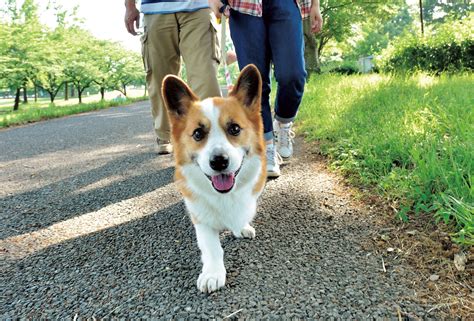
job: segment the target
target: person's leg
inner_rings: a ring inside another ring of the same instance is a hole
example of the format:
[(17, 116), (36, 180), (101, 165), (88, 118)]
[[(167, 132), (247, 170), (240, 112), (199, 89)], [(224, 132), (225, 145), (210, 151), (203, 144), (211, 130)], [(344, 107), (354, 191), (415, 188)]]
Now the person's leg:
[(280, 0), (271, 0), (265, 8), (267, 10), (266, 19), (268, 27), (269, 41), (272, 53), (272, 60), (274, 64), (275, 74), (278, 85), (275, 104), (275, 121), (274, 125), (275, 135), (277, 142), (277, 149), (281, 156), (285, 158), (291, 157), (293, 152), (291, 125), (295, 118), (302, 99), (306, 77), (306, 73), (304, 61), (304, 43), (302, 21), (300, 11), (294, 1)]
[(270, 106), (270, 93), (271, 89), (270, 70), (270, 53), (265, 23), (262, 18), (240, 13), (231, 9), (229, 22), (231, 37), (236, 51), (238, 64), (241, 70), (249, 64), (254, 64), (260, 72), (262, 79), (262, 105), (261, 110), (264, 128), (264, 139), (268, 141), (273, 139), (272, 116)]
[(177, 17), (179, 28), (179, 48), (186, 66), (187, 80), (195, 93), (202, 99), (221, 95), (217, 77), (217, 70), (219, 62), (219, 52), (216, 31), (211, 23), (211, 13), (210, 9), (202, 9), (194, 12), (188, 12), (178, 13)]
[(267, 29), (263, 18), (253, 16), (244, 14), (231, 10), (229, 22), (231, 35), (236, 51), (239, 68), (242, 69), (248, 64), (252, 64), (256, 65), (260, 72), (262, 77), (262, 95), (261, 110), (264, 128), (264, 138), (267, 143), (267, 177), (278, 177), (280, 174), (279, 164), (280, 162), (273, 143), (273, 137), (272, 116), (270, 106), (270, 93), (271, 89), (270, 72), (270, 60), (271, 54), (267, 34)]
[(142, 52), (146, 73), (146, 77), (151, 105), (155, 131), (157, 137), (162, 143), (159, 142), (159, 148), (163, 148), (158, 151), (164, 153), (170, 151), (170, 145), (166, 146), (165, 142), (170, 140), (170, 127), (167, 112), (161, 96), (161, 85), (164, 77), (168, 74), (178, 74), (180, 67), (180, 57), (178, 45), (178, 26), (174, 14), (156, 14), (152, 15), (144, 15), (144, 22), (145, 30), (142, 39)]

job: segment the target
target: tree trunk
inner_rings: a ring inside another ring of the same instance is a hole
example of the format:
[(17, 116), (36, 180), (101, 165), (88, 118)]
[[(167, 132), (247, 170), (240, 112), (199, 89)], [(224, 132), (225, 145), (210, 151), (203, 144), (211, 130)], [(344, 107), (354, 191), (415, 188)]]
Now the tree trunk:
[(80, 105), (82, 102), (82, 94), (84, 90), (87, 87), (82, 87), (82, 89), (80, 85), (77, 86), (77, 91), (79, 102)]
[(74, 97), (75, 95), (75, 87), (73, 86), (71, 86), (71, 92), (70, 97)]
[(52, 91), (48, 91), (48, 93), (50, 96), (50, 102), (53, 103), (54, 103), (54, 99), (55, 97)]
[(38, 86), (34, 85), (34, 101), (37, 102), (37, 96), (38, 94), (37, 87)]
[(319, 73), (321, 72), (320, 65), (319, 56), (317, 48), (317, 42), (314, 35), (311, 31), (311, 23), (310, 19), (304, 19), (303, 22), (303, 26), (305, 46), (304, 56), (305, 60), (305, 67), (308, 74), (308, 81), (313, 72)]
[(125, 97), (127, 97), (127, 93), (126, 86), (127, 85), (123, 84), (123, 92)]
[(65, 88), (64, 91), (65, 97), (63, 98), (67, 101), (69, 98), (69, 94), (68, 90), (69, 90), (68, 86), (68, 82), (66, 80), (65, 84)]
[(421, 27), (421, 32), (423, 38), (424, 35), (424, 26), (423, 9), (422, 0), (419, 0), (420, 19)]
[(105, 88), (101, 87), (100, 90), (101, 96), (101, 100), (104, 100), (105, 92)]
[(26, 104), (28, 103), (27, 91), (27, 87), (25, 85), (23, 88), (23, 103)]
[(19, 86), (16, 90), (16, 92), (14, 104), (13, 111), (17, 111), (19, 109), (20, 97), (20, 89)]
[(144, 92), (144, 96), (148, 95), (147, 94), (147, 84), (145, 84), (144, 88), (145, 88)]

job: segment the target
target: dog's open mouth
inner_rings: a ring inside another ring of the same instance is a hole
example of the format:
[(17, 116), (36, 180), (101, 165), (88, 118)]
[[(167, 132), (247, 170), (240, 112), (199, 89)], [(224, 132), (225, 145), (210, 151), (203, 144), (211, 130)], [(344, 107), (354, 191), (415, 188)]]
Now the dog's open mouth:
[(234, 173), (223, 173), (213, 176), (208, 176), (215, 190), (220, 193), (227, 193), (231, 191), (234, 186), (235, 182), (235, 179), (240, 170), (240, 168)]

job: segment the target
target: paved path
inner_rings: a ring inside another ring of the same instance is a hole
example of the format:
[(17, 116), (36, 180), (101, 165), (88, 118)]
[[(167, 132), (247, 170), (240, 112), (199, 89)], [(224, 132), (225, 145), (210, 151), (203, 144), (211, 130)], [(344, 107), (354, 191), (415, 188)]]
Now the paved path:
[(384, 273), (380, 256), (365, 245), (375, 224), (372, 216), (352, 205), (335, 177), (310, 155), (299, 150), (291, 164), (283, 168), (283, 176), (268, 183), (261, 199), (255, 224), (257, 235), (256, 240), (239, 240), (225, 232), (221, 234), (228, 274), (226, 288), (210, 295), (200, 294), (195, 285), (201, 266), (193, 229), (185, 213), (184, 205), (172, 182), (173, 164), (171, 156), (156, 156), (147, 102), (49, 121), (0, 131), (0, 285), (0, 319), (16, 317), (29, 318), (119, 317), (188, 318), (256, 318), (265, 317), (288, 318), (357, 318), (437, 317), (428, 313), (429, 307), (417, 304), (410, 286), (412, 271), (407, 267), (388, 262)]

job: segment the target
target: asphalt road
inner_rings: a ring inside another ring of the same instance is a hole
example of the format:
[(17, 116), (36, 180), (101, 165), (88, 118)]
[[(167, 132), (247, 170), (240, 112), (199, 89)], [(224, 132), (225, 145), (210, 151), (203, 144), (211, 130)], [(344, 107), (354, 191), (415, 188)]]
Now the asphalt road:
[(225, 288), (210, 295), (200, 293), (195, 285), (201, 266), (193, 228), (186, 215), (183, 202), (173, 183), (173, 161), (171, 156), (157, 156), (148, 103), (139, 103), (128, 107), (119, 107), (0, 131), (0, 318), (102, 318), (106, 317), (179, 319), (184, 318), (267, 318), (288, 319), (353, 318), (361, 320), (371, 318), (436, 318), (436, 311), (417, 303), (411, 277), (414, 272), (407, 266), (386, 260), (365, 245), (376, 226), (374, 214), (354, 205), (338, 182), (311, 154), (298, 147), (293, 162), (283, 168), (283, 177), (268, 182), (261, 199), (255, 224), (257, 235), (255, 240), (235, 239), (228, 231), (221, 234), (228, 276)]

